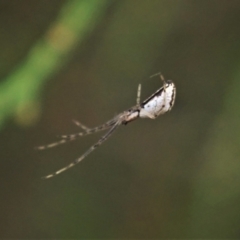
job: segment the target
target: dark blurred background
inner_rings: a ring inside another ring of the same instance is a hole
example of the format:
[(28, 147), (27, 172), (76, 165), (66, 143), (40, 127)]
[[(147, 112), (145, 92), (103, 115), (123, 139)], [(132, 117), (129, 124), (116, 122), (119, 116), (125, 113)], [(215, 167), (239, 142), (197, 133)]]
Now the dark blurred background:
[[(240, 80), (240, 0), (51, 0), (0, 0), (0, 144), (1, 148), (0, 155), (0, 238), (147, 238), (240, 238)], [(44, 151), (35, 151), (33, 147), (57, 140), (57, 135), (82, 131), (71, 122), (76, 119), (91, 127), (102, 123), (135, 104), (137, 87), (142, 82), (142, 99), (156, 91), (162, 84), (158, 77), (150, 79), (151, 75), (160, 71), (169, 79), (173, 80), (177, 87), (176, 103), (172, 111), (154, 121), (149, 119), (136, 121), (126, 126), (121, 126), (111, 138), (76, 167), (49, 180), (42, 180), (41, 177), (51, 173), (68, 164), (78, 157), (101, 137), (101, 133), (82, 138), (75, 142)]]

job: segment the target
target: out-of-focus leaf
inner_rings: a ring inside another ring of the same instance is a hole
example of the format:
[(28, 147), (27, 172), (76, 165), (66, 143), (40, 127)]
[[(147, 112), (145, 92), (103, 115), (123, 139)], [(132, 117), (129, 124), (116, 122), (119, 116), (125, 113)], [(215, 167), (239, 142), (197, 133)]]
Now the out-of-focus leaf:
[(90, 33), (104, 14), (106, 9), (114, 1), (106, 0), (71, 0), (64, 5), (56, 21), (52, 24), (43, 38), (39, 40), (26, 57), (25, 61), (22, 62), (11, 75), (6, 78), (0, 86), (0, 126), (2, 126), (5, 120), (12, 115), (15, 115), (17, 121), (24, 125), (28, 125), (34, 123), (38, 117), (40, 110), (39, 96), (43, 85), (47, 79), (57, 71), (66, 61), (77, 44), (80, 44)]

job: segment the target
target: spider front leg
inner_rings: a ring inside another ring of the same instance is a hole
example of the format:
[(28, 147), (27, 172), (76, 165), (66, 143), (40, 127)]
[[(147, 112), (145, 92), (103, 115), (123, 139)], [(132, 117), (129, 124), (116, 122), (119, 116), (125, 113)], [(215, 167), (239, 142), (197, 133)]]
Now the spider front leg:
[(62, 139), (60, 140), (49, 144), (36, 147), (37, 150), (43, 150), (55, 147), (59, 145), (65, 144), (65, 143), (76, 140), (79, 136), (80, 137), (88, 135), (109, 129), (111, 127), (118, 121), (118, 118), (114, 118), (104, 124), (101, 125), (94, 128), (87, 128), (87, 127), (83, 125), (86, 131), (73, 134), (69, 134), (60, 136)]
[(111, 128), (108, 132), (99, 139), (97, 143), (96, 143), (92, 146), (80, 157), (73, 162), (68, 165), (65, 167), (59, 170), (54, 173), (51, 174), (44, 177), (42, 178), (46, 179), (51, 178), (73, 167), (80, 162), (85, 158), (93, 151), (109, 138), (114, 131), (118, 128), (121, 123), (122, 122), (118, 120)]
[(77, 122), (81, 128), (85, 130), (85, 132), (81, 132), (72, 134), (67, 134), (59, 136), (62, 138), (67, 139), (77, 138), (77, 137), (91, 134), (96, 133), (100, 131), (103, 131), (109, 128), (115, 124), (116, 122), (116, 118), (114, 118), (109, 121), (99, 126), (93, 128), (89, 128), (79, 122)]
[(88, 128), (88, 127), (84, 125), (80, 122), (74, 119), (72, 120), (75, 125), (81, 128), (85, 131), (89, 130), (91, 128)]

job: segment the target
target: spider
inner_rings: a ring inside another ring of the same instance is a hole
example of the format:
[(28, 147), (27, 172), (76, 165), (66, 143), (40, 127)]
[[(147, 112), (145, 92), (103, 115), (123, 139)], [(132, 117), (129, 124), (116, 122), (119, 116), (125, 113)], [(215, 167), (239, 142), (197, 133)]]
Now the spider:
[(66, 166), (53, 173), (43, 177), (45, 179), (51, 178), (73, 167), (80, 162), (85, 158), (93, 151), (109, 138), (116, 129), (121, 125), (125, 125), (139, 118), (147, 118), (154, 119), (163, 114), (171, 110), (174, 104), (176, 95), (176, 88), (174, 83), (170, 80), (165, 81), (164, 77), (161, 73), (157, 73), (150, 77), (159, 75), (164, 85), (144, 101), (140, 104), (141, 87), (140, 83), (138, 87), (136, 105), (112, 118), (112, 119), (101, 125), (93, 128), (89, 128), (79, 122), (74, 120), (74, 122), (77, 126), (81, 127), (83, 131), (78, 133), (60, 136), (62, 139), (59, 141), (50, 144), (37, 147), (38, 150), (42, 150), (50, 148), (75, 140), (79, 137), (91, 134), (108, 129), (108, 131), (93, 145), (89, 149), (73, 162)]

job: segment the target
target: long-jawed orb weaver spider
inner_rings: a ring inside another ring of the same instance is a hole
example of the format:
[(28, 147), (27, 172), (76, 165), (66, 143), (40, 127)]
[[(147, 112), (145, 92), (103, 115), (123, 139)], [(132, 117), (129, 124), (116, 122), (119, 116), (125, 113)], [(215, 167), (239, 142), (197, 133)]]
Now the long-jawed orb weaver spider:
[(83, 131), (78, 133), (66, 135), (61, 135), (62, 140), (46, 145), (37, 147), (38, 150), (42, 150), (54, 147), (65, 143), (71, 141), (75, 140), (79, 137), (91, 134), (108, 129), (107, 133), (105, 134), (93, 145), (81, 156), (71, 163), (65, 167), (51, 174), (44, 177), (42, 177), (46, 179), (51, 178), (73, 167), (80, 162), (85, 158), (93, 151), (109, 138), (114, 131), (122, 124), (126, 125), (128, 123), (139, 118), (147, 118), (154, 119), (163, 114), (171, 110), (174, 104), (176, 95), (176, 88), (174, 83), (170, 80), (165, 81), (164, 76), (160, 73), (152, 75), (159, 75), (163, 82), (163, 86), (154, 93), (151, 96), (141, 103), (140, 104), (141, 85), (138, 86), (136, 105), (125, 111), (119, 114), (112, 119), (101, 125), (93, 128), (89, 128), (77, 121), (74, 121), (75, 124), (83, 129)]

